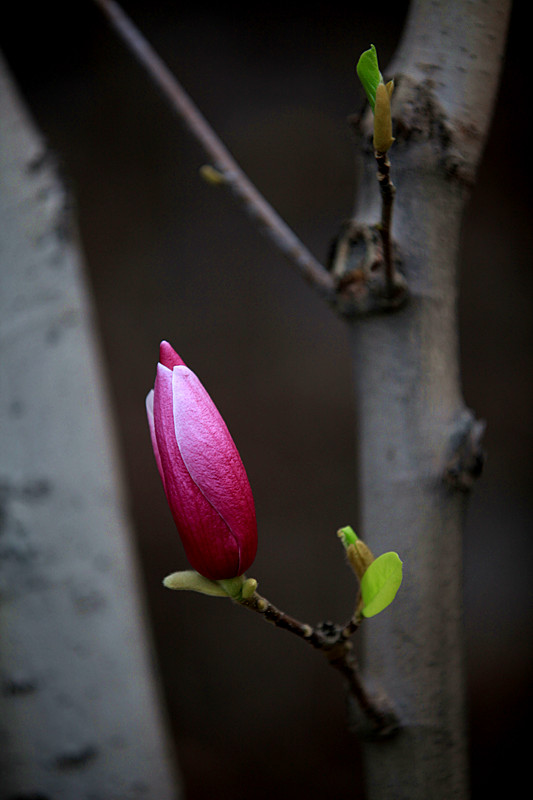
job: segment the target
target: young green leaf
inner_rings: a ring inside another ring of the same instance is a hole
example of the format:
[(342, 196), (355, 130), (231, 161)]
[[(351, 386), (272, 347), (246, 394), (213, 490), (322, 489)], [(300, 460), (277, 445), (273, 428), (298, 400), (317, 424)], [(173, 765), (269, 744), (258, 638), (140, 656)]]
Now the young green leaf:
[(381, 612), (393, 601), (402, 581), (402, 562), (396, 552), (387, 552), (375, 559), (368, 567), (361, 580), (361, 592), (363, 603), (362, 615), (366, 617), (371, 617)]
[(358, 539), (358, 537), (354, 531), (351, 526), (345, 526), (336, 532), (346, 549), (350, 544), (354, 544)]
[(379, 69), (376, 49), (373, 43), (369, 50), (362, 53), (356, 66), (357, 73), (365, 91), (369, 103), (373, 111), (375, 107), (376, 95), (377, 86), (384, 81)]

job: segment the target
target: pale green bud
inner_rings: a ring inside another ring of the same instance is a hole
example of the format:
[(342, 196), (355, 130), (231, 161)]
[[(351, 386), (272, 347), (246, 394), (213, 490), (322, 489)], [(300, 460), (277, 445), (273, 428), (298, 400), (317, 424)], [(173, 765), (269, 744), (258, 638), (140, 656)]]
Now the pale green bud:
[(245, 582), (244, 576), (241, 575), (234, 578), (226, 579), (220, 579), (217, 583), (225, 592), (229, 596), (233, 599), (237, 599), (240, 598), (243, 586)]
[(204, 594), (214, 596), (228, 597), (228, 593), (216, 582), (212, 581), (193, 570), (186, 570), (173, 573), (169, 575), (164, 579), (163, 583), (166, 588), (177, 590), (186, 590), (195, 591)]
[(252, 597), (255, 592), (257, 588), (258, 584), (257, 580), (250, 578), (251, 579), (246, 579), (243, 585), (242, 584), (241, 595), (243, 599), (248, 599)]

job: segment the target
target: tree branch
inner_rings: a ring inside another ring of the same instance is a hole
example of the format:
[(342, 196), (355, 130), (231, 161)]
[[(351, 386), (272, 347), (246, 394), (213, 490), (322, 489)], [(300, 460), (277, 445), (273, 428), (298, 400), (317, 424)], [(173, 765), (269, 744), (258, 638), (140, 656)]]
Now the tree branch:
[(331, 275), (310, 252), (261, 194), (245, 174), (178, 81), (130, 19), (113, 0), (95, 0), (96, 4), (100, 7), (121, 39), (148, 73), (150, 77), (162, 92), (173, 110), (185, 124), (189, 131), (204, 149), (220, 176), (221, 182), (228, 187), (267, 236), (297, 269), (305, 280), (317, 289), (322, 296), (333, 302), (335, 295), (335, 284)]
[[(397, 315), (375, 315), (352, 325), (353, 369), (358, 416), (358, 469), (361, 537), (372, 547), (402, 549), (407, 575), (393, 613), (384, 615), (379, 625), (365, 626), (363, 660), (365, 671), (393, 697), (403, 724), (400, 734), (384, 746), (370, 742), (363, 745), (368, 800), (465, 800), (469, 795), (462, 604), (462, 536), (467, 496), (464, 490), (481, 467), (480, 436), (482, 428), (465, 406), (461, 390), (458, 353), (457, 272), (463, 210), (488, 130), (499, 77), (510, 3), (497, 0), (471, 4), (458, 0), (413, 0), (404, 36), (390, 70), (396, 83), (391, 106), (395, 122), (394, 175), (398, 188), (394, 210), (394, 232), (412, 299)], [(369, 113), (358, 124), (364, 146), (364, 163), (354, 216), (359, 224), (374, 221), (381, 199), (375, 189), (375, 159), (370, 147), (373, 122)]]
[(392, 247), (392, 218), (395, 190), (390, 175), (390, 164), (388, 153), (375, 151), (375, 157), (378, 169), (378, 180), (382, 202), (380, 231), (383, 253), (385, 288), (385, 293), (388, 299), (393, 297), (396, 290), (394, 265)]
[(173, 769), (150, 656), (151, 647), (140, 597), (131, 530), (116, 450), (106, 386), (76, 224), (69, 199), (54, 162), (21, 97), (0, 54), (0, 312), (1, 382), (0, 512), (0, 798), (132, 797), (142, 785), (144, 797), (172, 800), (181, 795)]
[(384, 738), (393, 735), (399, 728), (399, 721), (388, 699), (383, 695), (378, 697), (371, 694), (365, 686), (360, 673), (358, 662), (349, 639), (359, 628), (360, 620), (355, 614), (346, 625), (339, 626), (329, 622), (321, 623), (315, 628), (282, 612), (265, 598), (255, 592), (250, 598), (240, 598), (236, 602), (258, 613), (266, 620), (278, 627), (299, 637), (324, 654), (331, 666), (341, 673), (347, 682), (349, 696), (357, 703), (365, 718), (366, 726), (358, 725), (358, 732), (368, 738)]

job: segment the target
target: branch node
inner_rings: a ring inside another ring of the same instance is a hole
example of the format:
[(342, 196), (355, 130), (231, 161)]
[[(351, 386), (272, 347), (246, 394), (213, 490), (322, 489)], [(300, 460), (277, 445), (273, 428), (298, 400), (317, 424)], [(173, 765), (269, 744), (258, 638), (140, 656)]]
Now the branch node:
[(470, 491), (476, 479), (481, 475), (486, 458), (486, 454), (482, 446), (482, 441), (486, 427), (485, 420), (477, 420), (471, 411), (467, 410), (463, 413), (451, 438), (450, 445), (451, 452), (446, 465), (444, 475), (444, 480), (451, 488), (465, 492)]
[(262, 615), (264, 619), (278, 627), (294, 634), (306, 641), (315, 649), (322, 652), (330, 665), (340, 673), (346, 681), (348, 693), (354, 706), (359, 704), (361, 716), (366, 718), (366, 723), (360, 727), (368, 731), (367, 737), (382, 738), (391, 734), (400, 725), (389, 700), (380, 695), (373, 697), (367, 690), (361, 678), (357, 659), (354, 653), (352, 644), (347, 638), (347, 634), (353, 634), (359, 625), (353, 620), (348, 625), (340, 626), (330, 621), (319, 623), (315, 628), (284, 613), (270, 603), (266, 598), (255, 593), (251, 596), (237, 599), (239, 604)]
[(452, 119), (438, 100), (433, 79), (417, 81), (410, 74), (397, 75), (394, 99), (394, 109), (395, 131), (397, 142), (400, 147), (412, 142), (430, 142), (435, 152), (437, 162), (450, 178), (467, 187), (473, 186), (475, 175), (475, 163), (470, 152), (472, 142), (479, 141), (480, 135), (474, 124), (466, 125), (457, 120)]
[(340, 234), (331, 245), (328, 268), (335, 282), (336, 290), (335, 305), (340, 314), (349, 318), (371, 314), (397, 310), (404, 305), (408, 297), (407, 281), (399, 271), (401, 261), (395, 245), (392, 274), (388, 271), (383, 249), (383, 241), (379, 224), (369, 226), (352, 219), (343, 225)]
[(356, 734), (362, 741), (379, 741), (391, 738), (401, 732), (402, 728), (398, 714), (388, 695), (381, 689), (369, 688), (367, 683), (367, 691), (373, 708), (379, 711), (378, 716), (372, 718), (365, 712), (360, 703), (355, 700), (352, 694), (348, 694), (347, 698), (348, 710), (348, 726), (350, 731)]

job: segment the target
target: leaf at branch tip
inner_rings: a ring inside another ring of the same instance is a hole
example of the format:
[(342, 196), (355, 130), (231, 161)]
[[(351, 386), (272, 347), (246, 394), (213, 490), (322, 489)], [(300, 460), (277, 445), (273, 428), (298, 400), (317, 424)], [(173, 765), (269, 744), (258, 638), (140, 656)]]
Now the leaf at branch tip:
[(394, 599), (402, 581), (402, 562), (396, 552), (388, 552), (375, 559), (370, 565), (364, 574), (361, 581), (361, 591), (363, 603), (362, 615), (366, 617), (372, 617), (384, 610)]
[(357, 64), (356, 71), (365, 91), (369, 104), (374, 112), (376, 96), (376, 90), (378, 85), (383, 82), (383, 78), (379, 70), (376, 47), (372, 44), (369, 50), (362, 53)]
[(350, 544), (354, 544), (358, 540), (358, 536), (354, 531), (351, 526), (345, 526), (337, 531), (337, 536), (341, 539), (342, 543), (347, 550)]
[(206, 578), (193, 570), (186, 570), (173, 573), (169, 575), (164, 579), (163, 583), (166, 588), (177, 590), (187, 590), (199, 592), (203, 594), (214, 596), (228, 597), (227, 592), (217, 583)]

